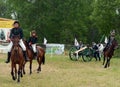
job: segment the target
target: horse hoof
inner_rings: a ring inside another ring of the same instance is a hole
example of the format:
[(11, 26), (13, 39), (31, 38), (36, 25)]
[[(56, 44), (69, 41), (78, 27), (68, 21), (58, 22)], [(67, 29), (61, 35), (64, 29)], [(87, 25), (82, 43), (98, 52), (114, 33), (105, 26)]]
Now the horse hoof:
[(40, 73), (40, 71), (37, 71), (37, 73)]
[(23, 72), (24, 75), (27, 73)]
[(30, 76), (32, 73), (33, 72), (30, 72)]
[(107, 68), (107, 66), (103, 67), (106, 68)]
[(42, 69), (38, 69), (36, 70), (40, 72), (41, 70)]
[(23, 77), (23, 75), (20, 76)]
[(40, 73), (41, 72), (40, 68), (38, 71), (37, 69), (37, 73)]
[(19, 79), (17, 82), (18, 83), (20, 83)]
[(26, 73), (24, 70), (23, 72), (24, 76)]
[(15, 77), (12, 78), (15, 82), (16, 78)]

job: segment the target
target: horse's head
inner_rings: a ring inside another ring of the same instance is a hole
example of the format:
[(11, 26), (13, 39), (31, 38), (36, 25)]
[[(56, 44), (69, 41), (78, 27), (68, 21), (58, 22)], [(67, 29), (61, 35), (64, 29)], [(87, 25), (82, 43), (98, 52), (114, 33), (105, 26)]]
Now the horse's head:
[(112, 41), (112, 45), (113, 49), (117, 49), (118, 47), (118, 43), (115, 39)]
[(13, 47), (15, 47), (15, 49), (17, 49), (19, 45), (20, 36), (18, 35), (16, 35), (12, 37)]

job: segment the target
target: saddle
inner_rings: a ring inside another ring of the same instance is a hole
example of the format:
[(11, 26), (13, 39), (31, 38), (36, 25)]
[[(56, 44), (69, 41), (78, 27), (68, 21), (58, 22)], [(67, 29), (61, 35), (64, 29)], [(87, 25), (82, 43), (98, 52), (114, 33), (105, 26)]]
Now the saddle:
[(34, 53), (33, 49), (31, 45), (29, 45), (29, 49)]
[[(29, 45), (29, 49), (33, 51), (34, 52), (32, 47), (33, 46)], [(37, 47), (36, 45), (36, 49), (38, 53)]]
[(107, 45), (106, 46), (103, 51), (105, 52), (105, 51), (109, 49), (111, 45), (109, 44)]

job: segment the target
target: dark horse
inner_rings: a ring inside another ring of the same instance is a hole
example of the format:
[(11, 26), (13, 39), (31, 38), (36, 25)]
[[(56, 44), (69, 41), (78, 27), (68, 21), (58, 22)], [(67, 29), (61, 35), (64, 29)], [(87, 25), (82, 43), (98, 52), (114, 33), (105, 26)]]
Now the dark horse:
[[(19, 41), (20, 39), (19, 38), (21, 37), (17, 36), (13, 36), (12, 41), (13, 43), (13, 47), (11, 53), (11, 71), (12, 79), (15, 80), (17, 79), (17, 82), (20, 82), (20, 77), (23, 77), (22, 72), (23, 65), (24, 61), (24, 58), (22, 49), (19, 45)], [(18, 63), (18, 70), (17, 68), (16, 64), (17, 65)], [(17, 74), (18, 74), (18, 75), (17, 76)]]
[[(104, 53), (103, 54), (104, 54), (103, 65), (104, 65), (105, 61), (106, 60), (106, 64), (105, 64), (104, 68), (106, 68), (110, 66), (110, 61), (112, 57), (114, 55), (114, 51), (118, 47), (118, 44), (117, 41), (115, 39), (111, 42), (111, 45), (109, 46), (110, 47), (104, 50)], [(107, 59), (107, 60), (106, 59)]]
[[(44, 65), (45, 61), (45, 50), (39, 46), (37, 46), (37, 61), (39, 65), (37, 70), (38, 72), (38, 74), (41, 70), (41, 64), (43, 63)], [(24, 41), (27, 51), (27, 55), (30, 60), (30, 64), (29, 69), (30, 67), (30, 74), (32, 74), (32, 62), (34, 58), (34, 54), (32, 48), (31, 49), (27, 41)], [(23, 73), (25, 74), (25, 69), (23, 69)], [(25, 63), (24, 66), (25, 68)]]

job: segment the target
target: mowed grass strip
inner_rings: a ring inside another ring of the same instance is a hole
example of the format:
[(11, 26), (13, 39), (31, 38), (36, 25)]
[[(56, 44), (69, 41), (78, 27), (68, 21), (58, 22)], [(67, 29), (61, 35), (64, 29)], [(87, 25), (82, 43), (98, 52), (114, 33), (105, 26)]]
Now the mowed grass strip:
[(81, 58), (79, 61), (71, 61), (68, 56), (60, 55), (54, 55), (51, 57), (50, 55), (46, 55), (46, 61), (45, 65), (42, 65), (42, 71), (41, 73), (37, 73), (36, 68), (37, 70), (38, 65), (35, 59), (33, 62), (33, 74), (31, 75), (29, 75), (29, 63), (27, 63), (26, 68), (26, 75), (21, 79), (21, 83), (18, 84), (17, 82), (12, 80), (10, 73), (11, 71), (11, 67), (9, 62), (9, 64), (5, 64), (4, 62), (6, 58), (6, 54), (0, 54), (0, 87), (120, 87), (120, 59), (118, 58), (112, 58), (111, 63), (111, 67), (107, 69), (104, 69), (102, 65), (102, 62), (96, 62), (94, 59), (90, 62), (83, 62)]

